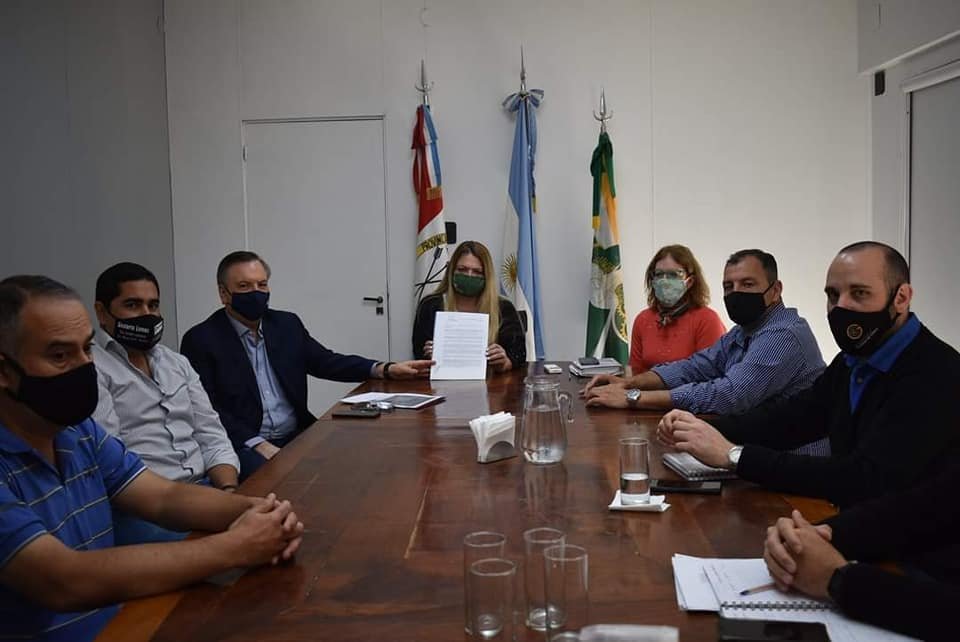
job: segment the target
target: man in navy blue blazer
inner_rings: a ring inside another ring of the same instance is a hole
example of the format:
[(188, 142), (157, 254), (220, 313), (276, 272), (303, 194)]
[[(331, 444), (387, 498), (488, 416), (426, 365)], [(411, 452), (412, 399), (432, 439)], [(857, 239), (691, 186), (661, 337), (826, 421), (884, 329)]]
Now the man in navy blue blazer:
[(222, 308), (188, 331), (182, 340), (181, 353), (187, 357), (197, 372), (240, 458), (242, 479), (252, 473), (316, 419), (307, 407), (307, 375), (336, 381), (359, 382), (370, 378), (405, 379), (428, 375), (432, 361), (379, 362), (361, 356), (337, 354), (313, 339), (296, 314), (268, 308), (270, 267), (254, 252), (238, 251), (227, 255), (218, 266), (217, 279)]

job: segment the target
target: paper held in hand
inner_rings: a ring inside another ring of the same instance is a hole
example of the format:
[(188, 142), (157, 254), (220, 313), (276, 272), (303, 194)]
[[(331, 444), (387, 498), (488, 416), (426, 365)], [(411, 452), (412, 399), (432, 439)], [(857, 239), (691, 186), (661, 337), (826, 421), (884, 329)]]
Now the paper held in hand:
[(430, 379), (435, 380), (482, 380), (486, 378), (489, 315), (479, 313), (437, 312), (435, 319), (432, 359), (436, 362), (431, 368)]

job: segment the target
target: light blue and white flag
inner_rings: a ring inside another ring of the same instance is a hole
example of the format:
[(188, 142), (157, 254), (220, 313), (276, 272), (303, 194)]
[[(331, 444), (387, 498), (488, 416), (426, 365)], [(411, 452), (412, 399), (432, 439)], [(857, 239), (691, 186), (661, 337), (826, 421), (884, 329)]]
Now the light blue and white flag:
[(518, 311), (527, 316), (526, 340), (528, 361), (544, 359), (544, 354), (536, 237), (534, 216), (536, 209), (534, 172), (537, 138), (535, 111), (543, 100), (544, 91), (537, 89), (509, 95), (503, 102), (504, 108), (517, 114), (510, 170), (504, 232), (503, 251), (504, 259), (501, 268), (501, 282), (504, 294), (512, 300)]

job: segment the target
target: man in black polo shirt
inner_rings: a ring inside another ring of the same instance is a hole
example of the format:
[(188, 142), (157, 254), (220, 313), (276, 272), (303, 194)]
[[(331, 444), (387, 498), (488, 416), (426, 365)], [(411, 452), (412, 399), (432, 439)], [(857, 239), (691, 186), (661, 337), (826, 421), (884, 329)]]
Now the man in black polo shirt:
[[(842, 507), (911, 486), (957, 457), (960, 447), (960, 354), (925, 328), (908, 309), (913, 295), (907, 263), (896, 250), (878, 242), (861, 242), (843, 248), (829, 267), (825, 288), (830, 329), (842, 351), (810, 388), (783, 402), (765, 404), (746, 414), (717, 418), (708, 423), (680, 410), (665, 415), (658, 428), (658, 439), (711, 465), (730, 468), (740, 477), (780, 491), (825, 498)], [(786, 451), (823, 437), (830, 439), (832, 457), (817, 457), (793, 454)]]

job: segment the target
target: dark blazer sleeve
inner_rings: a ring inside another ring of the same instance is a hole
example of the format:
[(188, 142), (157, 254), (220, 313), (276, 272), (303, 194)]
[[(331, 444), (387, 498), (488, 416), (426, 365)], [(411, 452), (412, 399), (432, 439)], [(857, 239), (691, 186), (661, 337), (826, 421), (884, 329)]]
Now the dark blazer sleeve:
[[(791, 454), (759, 446), (745, 445), (737, 470), (740, 477), (778, 491), (828, 499), (842, 508), (899, 489), (905, 488), (928, 473), (928, 468), (957, 445), (956, 427), (960, 425), (960, 408), (955, 401), (957, 384), (950, 381), (935, 397), (931, 395), (929, 375), (918, 375), (899, 378), (896, 387), (872, 420), (869, 433), (857, 437), (857, 442), (851, 452), (824, 457)], [(776, 432), (780, 425), (773, 423), (769, 425), (770, 432)], [(839, 394), (844, 394), (847, 388), (838, 386)], [(823, 435), (812, 434), (814, 439)]]
[(424, 344), (433, 338), (436, 312), (442, 307), (442, 295), (429, 295), (421, 299), (416, 311), (413, 328), (412, 341), (413, 354), (415, 359), (427, 359), (424, 350)]
[(956, 640), (956, 616), (953, 610), (960, 601), (960, 588), (945, 583), (892, 574), (869, 564), (855, 564), (846, 570), (842, 587), (831, 596), (845, 614), (855, 619), (925, 640)]
[(231, 411), (226, 401), (226, 389), (232, 382), (219, 381), (217, 376), (216, 357), (212, 349), (218, 339), (208, 333), (204, 336), (202, 325), (188, 331), (183, 338), (180, 351), (189, 361), (200, 377), (201, 382), (233, 445), (238, 452), (245, 447), (245, 442), (259, 435), (260, 424), (245, 420)]
[(349, 382), (358, 382), (365, 381), (370, 378), (372, 368), (377, 362), (368, 358), (356, 355), (344, 355), (330, 350), (312, 338), (300, 319), (295, 317), (299, 327), (298, 331), (302, 333), (305, 352), (305, 361), (307, 373), (315, 377), (336, 381)]
[(873, 561), (905, 558), (921, 549), (932, 550), (955, 544), (957, 531), (960, 526), (960, 511), (956, 507), (955, 497), (960, 484), (960, 462), (930, 480), (906, 490), (867, 501), (845, 510), (824, 521), (834, 530), (831, 542), (846, 558), (864, 561)]
[(497, 342), (505, 351), (515, 368), (527, 362), (526, 345), (526, 339), (518, 312), (510, 301), (500, 297), (500, 325), (497, 335)]

